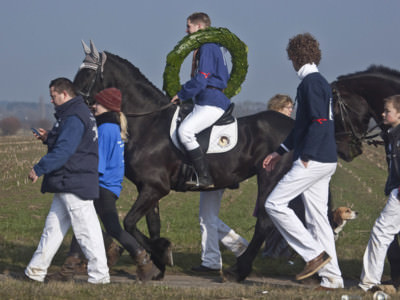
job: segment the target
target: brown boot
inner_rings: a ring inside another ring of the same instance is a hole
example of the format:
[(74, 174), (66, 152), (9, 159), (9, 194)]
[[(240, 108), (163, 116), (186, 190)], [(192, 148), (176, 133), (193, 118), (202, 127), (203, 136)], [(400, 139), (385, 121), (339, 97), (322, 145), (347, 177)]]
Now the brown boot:
[(140, 250), (136, 253), (136, 257), (134, 259), (137, 265), (137, 275), (140, 281), (145, 282), (151, 280), (155, 280), (161, 275), (161, 271), (155, 266), (150, 258), (149, 254), (144, 250)]
[(72, 256), (68, 256), (65, 261), (60, 271), (46, 276), (46, 281), (69, 281), (73, 280), (74, 275), (79, 274), (87, 274), (87, 264), (86, 260), (79, 258), (81, 257)]
[(301, 280), (307, 278), (311, 276), (321, 269), (324, 266), (331, 260), (331, 258), (324, 250), (322, 253), (310, 261), (306, 263), (306, 264), (302, 272), (296, 275), (296, 280)]
[(116, 264), (124, 250), (125, 249), (121, 247), (114, 241), (112, 241), (106, 248), (107, 264), (109, 268), (110, 268)]

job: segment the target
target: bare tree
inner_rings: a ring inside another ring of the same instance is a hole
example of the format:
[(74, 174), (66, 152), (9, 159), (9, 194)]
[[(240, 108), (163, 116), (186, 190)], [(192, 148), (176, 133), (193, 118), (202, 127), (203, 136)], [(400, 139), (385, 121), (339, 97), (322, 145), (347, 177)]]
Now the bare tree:
[(2, 131), (3, 135), (14, 135), (20, 128), (21, 130), (21, 122), (15, 117), (8, 117), (1, 120), (0, 121), (0, 128)]

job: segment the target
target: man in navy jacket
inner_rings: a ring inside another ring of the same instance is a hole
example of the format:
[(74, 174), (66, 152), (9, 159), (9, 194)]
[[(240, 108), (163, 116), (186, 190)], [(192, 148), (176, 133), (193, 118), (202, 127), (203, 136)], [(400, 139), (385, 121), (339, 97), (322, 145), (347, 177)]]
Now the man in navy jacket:
[(40, 136), (35, 136), (48, 145), (48, 153), (33, 167), (28, 176), (34, 184), (42, 174), (44, 176), (41, 191), (54, 193), (53, 200), (38, 247), (25, 270), (25, 275), (32, 280), (43, 282), (47, 274), (47, 270), (71, 225), (75, 235), (88, 261), (88, 282), (95, 284), (104, 284), (110, 281), (103, 239), (100, 224), (92, 201), (99, 196), (98, 163), (98, 137), (95, 119), (80, 95), (76, 96), (72, 82), (65, 78), (57, 78), (49, 84), (51, 100), (55, 107), (56, 122), (51, 131), (39, 129)]
[[(302, 280), (317, 272), (322, 279), (319, 289), (326, 289), (343, 288), (343, 280), (338, 264), (333, 233), (328, 218), (328, 200), (329, 182), (336, 169), (337, 160), (334, 125), (332, 109), (332, 92), (329, 84), (319, 72), (317, 67), (321, 58), (319, 44), (310, 33), (296, 35), (290, 40), (287, 49), (288, 56), (301, 81), (297, 91), (297, 110), (294, 128), (276, 152), (268, 155), (263, 162), (263, 166), (269, 173), (273, 170), (275, 165), (284, 153), (293, 150), (294, 161), (291, 169), (281, 180), (265, 201), (265, 207), (273, 222), (291, 247), (307, 262), (303, 271), (296, 276), (296, 280)], [(307, 229), (293, 211), (288, 206), (289, 202), (299, 195), (303, 195)]]

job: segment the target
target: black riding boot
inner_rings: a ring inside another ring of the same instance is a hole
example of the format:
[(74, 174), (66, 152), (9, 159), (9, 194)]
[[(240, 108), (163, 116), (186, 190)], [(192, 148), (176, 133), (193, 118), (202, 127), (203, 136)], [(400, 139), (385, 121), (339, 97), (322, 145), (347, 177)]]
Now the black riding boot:
[(192, 163), (197, 174), (197, 181), (190, 181), (186, 182), (186, 184), (194, 187), (207, 189), (209, 188), (213, 188), (214, 186), (213, 181), (209, 173), (207, 160), (203, 152), (200, 147), (193, 150), (189, 151), (188, 150), (188, 155)]

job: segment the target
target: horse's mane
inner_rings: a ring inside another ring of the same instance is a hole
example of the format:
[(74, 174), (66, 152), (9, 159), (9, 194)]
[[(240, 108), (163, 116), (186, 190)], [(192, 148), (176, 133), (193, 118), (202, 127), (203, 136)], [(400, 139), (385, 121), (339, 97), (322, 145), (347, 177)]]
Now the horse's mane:
[(149, 86), (165, 97), (165, 94), (148, 79), (140, 70), (129, 61), (126, 59), (122, 58), (119, 56), (106, 51), (104, 51), (106, 54), (108, 59), (114, 60), (123, 65), (126, 67), (128, 72), (136, 79), (134, 80), (138, 80), (145, 84)]
[(355, 78), (355, 77), (370, 76), (384, 77), (393, 79), (394, 76), (396, 80), (400, 80), (400, 72), (394, 69), (391, 69), (387, 67), (380, 65), (371, 65), (371, 66), (366, 69), (368, 70), (353, 73), (346, 75), (342, 75), (337, 77), (337, 81), (343, 80)]

